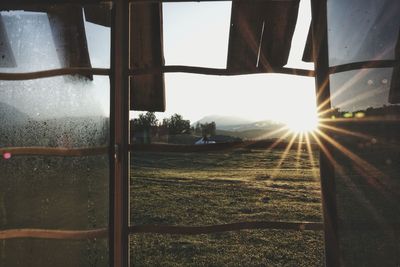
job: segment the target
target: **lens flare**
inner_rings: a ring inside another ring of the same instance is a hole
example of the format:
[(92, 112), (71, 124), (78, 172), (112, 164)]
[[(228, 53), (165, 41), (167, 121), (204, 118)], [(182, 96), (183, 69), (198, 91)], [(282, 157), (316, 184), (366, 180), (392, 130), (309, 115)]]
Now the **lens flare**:
[(12, 154), (9, 152), (4, 152), (3, 155), (3, 159), (7, 160), (11, 158)]

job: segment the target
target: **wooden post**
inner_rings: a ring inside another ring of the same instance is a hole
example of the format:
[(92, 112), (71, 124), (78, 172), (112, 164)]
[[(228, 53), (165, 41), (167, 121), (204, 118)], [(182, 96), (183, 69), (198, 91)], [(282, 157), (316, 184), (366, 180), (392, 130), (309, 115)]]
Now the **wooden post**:
[(110, 266), (119, 267), (129, 267), (129, 233), (128, 229), (129, 225), (129, 153), (128, 149), (129, 143), (129, 79), (128, 75), (129, 61), (129, 0), (116, 0), (113, 7), (111, 54), (111, 100), (111, 108), (110, 112), (111, 122), (111, 138), (110, 142), (113, 150), (113, 154), (111, 167), (110, 202)]
[[(327, 0), (311, 0), (312, 14), (313, 55), (315, 64), (315, 78), (317, 94), (317, 103), (321, 111), (329, 110), (331, 108), (330, 95), (329, 65), (327, 21)], [(338, 220), (336, 202), (336, 196), (335, 175), (333, 165), (329, 160), (325, 152), (321, 149), (320, 158), (320, 170), (324, 226), (325, 248), (325, 266), (332, 267), (340, 266), (340, 258), (338, 238)], [(321, 141), (324, 146), (329, 149), (330, 145), (322, 139)]]

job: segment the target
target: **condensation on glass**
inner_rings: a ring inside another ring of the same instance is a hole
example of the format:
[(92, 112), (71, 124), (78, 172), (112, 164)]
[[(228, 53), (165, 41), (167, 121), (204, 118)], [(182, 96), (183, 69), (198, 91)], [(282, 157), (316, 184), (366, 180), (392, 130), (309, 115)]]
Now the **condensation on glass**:
[[(4, 151), (0, 161), (0, 230), (25, 229), (76, 231), (107, 229), (109, 218), (109, 158), (107, 154), (109, 142), (109, 77), (72, 75), (20, 81), (0, 81), (0, 147)], [(90, 23), (85, 21), (84, 10), (78, 6), (52, 6), (54, 7), (27, 11), (1, 11), (0, 16), (0, 27), (1, 47), (0, 72), (27, 72), (66, 67), (109, 67), (109, 28)], [(26, 238), (8, 239), (0, 240), (0, 266), (108, 266), (108, 242), (107, 235), (97, 238), (72, 240), (68, 239)], [(99, 148), (102, 152), (84, 156), (70, 156), (61, 154), (70, 150)], [(27, 155), (23, 152), (17, 153), (18, 148), (49, 149), (61, 155), (43, 155), (40, 151), (33, 155)], [(100, 42), (98, 46), (93, 42)]]
[(350, 1), (344, 0), (328, 0), (327, 3), (329, 56), (329, 62), (331, 66), (342, 64), (372, 60), (391, 60), (395, 59), (395, 49), (399, 34), (399, 29), (400, 21), (397, 16), (400, 12), (400, 2), (396, 0), (354, 0)]
[[(339, 246), (343, 266), (396, 266), (400, 261), (400, 234), (398, 226), (400, 219), (400, 209), (398, 204), (400, 200), (400, 181), (399, 177), (400, 167), (400, 117), (399, 84), (400, 74), (398, 65), (392, 68), (375, 68), (355, 70), (331, 75), (331, 100), (333, 111), (326, 123), (330, 126), (328, 133), (333, 147), (333, 163), (335, 167), (335, 174), (339, 229)], [(399, 60), (399, 37), (400, 21), (398, 17), (400, 10), (400, 1), (363, 0), (341, 1), (328, 1), (328, 17), (330, 65), (372, 60)]]

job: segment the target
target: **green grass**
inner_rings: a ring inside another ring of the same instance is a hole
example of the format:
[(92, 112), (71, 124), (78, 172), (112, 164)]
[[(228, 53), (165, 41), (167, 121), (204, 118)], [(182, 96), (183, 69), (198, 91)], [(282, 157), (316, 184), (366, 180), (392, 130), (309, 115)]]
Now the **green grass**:
[[(312, 166), (308, 156), (304, 151), (297, 160), (296, 151), (291, 151), (278, 169), (278, 163), (283, 154), (282, 150), (235, 150), (227, 152), (203, 153), (168, 153), (136, 152), (132, 154), (131, 187), (131, 223), (136, 224), (182, 225), (189, 226), (208, 225), (247, 221), (265, 220), (276, 221), (309, 221), (318, 222), (322, 221), (318, 166)], [(131, 263), (136, 266), (323, 266), (323, 232), (309, 231), (246, 230), (197, 236), (144, 234), (136, 234), (131, 237)]]

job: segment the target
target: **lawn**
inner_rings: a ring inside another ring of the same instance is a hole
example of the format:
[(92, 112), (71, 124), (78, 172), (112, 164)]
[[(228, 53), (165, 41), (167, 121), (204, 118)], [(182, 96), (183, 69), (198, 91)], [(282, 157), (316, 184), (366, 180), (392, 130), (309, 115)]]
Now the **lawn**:
[[(291, 150), (282, 162), (283, 150), (236, 149), (229, 151), (198, 153), (135, 152), (131, 154), (131, 224), (148, 224), (194, 226), (219, 224), (248, 221), (299, 221), (322, 222), (322, 217), (318, 162), (316, 152), (311, 160), (305, 150)], [(323, 231), (245, 230), (193, 236), (183, 235), (137, 234), (131, 236), (131, 263), (135, 266), (323, 266)]]

